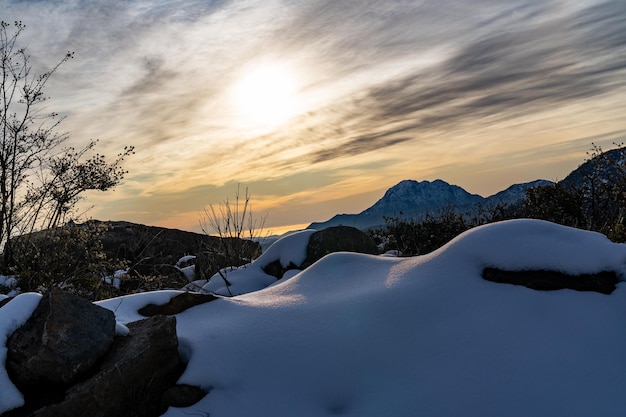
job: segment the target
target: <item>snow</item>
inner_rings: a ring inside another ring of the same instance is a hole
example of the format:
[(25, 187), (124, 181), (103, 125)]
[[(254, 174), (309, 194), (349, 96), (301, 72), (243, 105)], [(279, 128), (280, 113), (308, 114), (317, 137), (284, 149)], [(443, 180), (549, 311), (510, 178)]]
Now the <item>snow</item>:
[(103, 282), (114, 287), (119, 290), (121, 286), (122, 279), (128, 274), (128, 269), (119, 269), (121, 270), (116, 270), (113, 275), (114, 276), (108, 276), (103, 278)]
[(182, 257), (177, 261), (176, 266), (178, 267), (182, 267), (184, 264), (196, 259), (196, 256), (192, 255), (187, 255)]
[(7, 353), (7, 341), (10, 335), (18, 328), (25, 323), (35, 309), (41, 298), (41, 295), (33, 293), (19, 294), (12, 300), (0, 309), (0, 364), (3, 364), (0, 368), (0, 413), (24, 405), (24, 399), (22, 395), (10, 380), (4, 365), (6, 361)]
[(196, 256), (192, 255), (187, 255), (180, 258), (176, 263), (175, 268), (182, 272), (189, 282), (193, 282), (195, 275), (195, 265), (193, 264), (185, 266), (188, 263), (196, 259)]
[[(210, 394), (189, 408), (170, 408), (164, 416), (210, 415), (214, 417), (247, 416), (435, 416), (439, 417), (534, 416), (623, 416), (626, 409), (626, 283), (626, 245), (613, 243), (601, 235), (536, 220), (515, 220), (478, 227), (463, 234), (439, 250), (425, 256), (402, 258), (344, 253), (330, 254), (302, 272), (294, 271), (267, 288), (261, 267), (279, 258), (284, 266), (307, 256), (302, 252), (311, 233), (306, 231), (278, 240), (264, 255), (246, 267), (228, 273), (234, 288), (245, 294), (196, 306), (176, 315), (180, 354), (189, 363), (178, 383), (201, 386)], [(506, 269), (553, 269), (572, 274), (616, 271), (621, 281), (611, 295), (570, 290), (538, 291), (520, 286), (485, 281), (480, 274), (486, 265)], [(114, 312), (120, 325), (144, 318), (136, 311), (147, 304), (163, 304), (180, 291), (155, 291), (98, 302)], [(5, 339), (33, 309), (33, 294), (23, 294), (0, 309), (0, 333)], [(1, 374), (0, 412), (16, 406), (19, 394), (3, 387), (11, 385)]]
[(0, 294), (0, 302), (4, 298), (16, 296), (19, 292), (19, 289), (17, 287), (17, 279), (13, 276), (8, 276), (0, 275), (0, 287), (4, 287), (6, 295)]
[[(316, 230), (308, 229), (291, 233), (277, 240), (258, 258), (249, 264), (238, 268), (227, 268), (223, 269), (202, 286), (201, 291), (226, 296), (239, 295), (258, 290), (269, 286), (277, 281), (276, 277), (266, 274), (263, 269), (274, 261), (279, 261), (284, 268), (292, 264), (297, 266), (303, 263), (307, 255), (306, 250), (310, 237)], [(196, 282), (198, 287), (201, 283)], [(227, 285), (227, 281), (232, 285)]]

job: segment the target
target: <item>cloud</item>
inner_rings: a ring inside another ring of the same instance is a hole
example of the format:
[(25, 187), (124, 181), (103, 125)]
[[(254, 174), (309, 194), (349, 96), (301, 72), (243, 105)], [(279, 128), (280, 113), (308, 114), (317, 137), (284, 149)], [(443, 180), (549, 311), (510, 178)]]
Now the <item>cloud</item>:
[(528, 13), (523, 17), (531, 19), (523, 29), (521, 23), (516, 30), (502, 31), (500, 19), (492, 20), (495, 29), (479, 37), (460, 41), (455, 53), (437, 65), (383, 81), (364, 90), (364, 94), (353, 99), (350, 107), (343, 107), (344, 121), (359, 115), (361, 130), (388, 130), (362, 141), (355, 139), (351, 144), (366, 143), (370, 146), (347, 146), (351, 151), (341, 152), (323, 151), (316, 154), (314, 161), (362, 152), (395, 144), (387, 138), (399, 130), (406, 133), (413, 132), (414, 141), (432, 130), (443, 129), (450, 131), (466, 126), (480, 125), (482, 119), (489, 118), (485, 123), (516, 118), (545, 111), (582, 100), (608, 94), (625, 87), (626, 51), (625, 44), (626, 22), (623, 2), (613, 1), (579, 11), (572, 16), (560, 14), (549, 16)]
[[(288, 132), (278, 132), (258, 140), (281, 144), (285, 147), (310, 148), (305, 159), (314, 164), (370, 152), (421, 139), (438, 130), (452, 131), (535, 114), (606, 94), (625, 87), (626, 51), (623, 44), (626, 31), (622, 1), (610, 1), (587, 8), (568, 9), (533, 1), (514, 5), (485, 1), (473, 3), (474, 8), (469, 11), (469, 3), (454, 3), (443, 13), (444, 6), (418, 2), (372, 3), (356, 9), (353, 4), (321, 1), (294, 11), (287, 20), (276, 48), (298, 54), (297, 49), (314, 55), (321, 64), (315, 87), (321, 88), (339, 79), (354, 88), (328, 102), (326, 106), (306, 115), (305, 120), (294, 122)], [(430, 65), (412, 65), (411, 58), (437, 47), (442, 47), (441, 58)], [(405, 70), (390, 76), (388, 69), (393, 63), (401, 67), (406, 60)], [(362, 70), (370, 76), (360, 86), (356, 80)], [(291, 161), (294, 167), (302, 165), (302, 155), (298, 152), (298, 158)], [(439, 26), (447, 23), (445, 31)]]
[[(596, 40), (586, 41), (582, 35), (588, 31), (594, 31), (599, 39), (613, 39), (616, 32), (613, 23), (621, 24), (620, 33), (626, 33), (626, 19), (611, 22), (601, 16), (592, 20), (588, 15), (599, 10), (592, 9), (580, 13), (588, 17), (585, 24), (569, 25), (553, 20), (542, 25), (513, 33), (493, 33), (488, 36), (463, 45), (455, 55), (440, 66), (426, 72), (422, 71), (371, 89), (362, 107), (376, 108), (379, 120), (391, 120), (406, 119), (412, 116), (420, 117), (421, 121), (415, 128), (428, 129), (465, 122), (476, 122), (482, 117), (493, 115), (506, 118), (542, 111), (556, 105), (566, 104), (574, 100), (600, 95), (609, 92), (616, 87), (624, 87), (624, 71), (626, 67), (626, 48), (617, 41), (605, 60), (597, 60)], [(604, 30), (607, 25), (612, 28)]]
[(309, 155), (309, 159), (312, 163), (325, 162), (333, 159), (358, 155), (374, 151), (382, 151), (384, 148), (405, 142), (411, 139), (406, 137), (387, 137), (392, 134), (390, 132), (383, 134), (359, 137), (339, 145), (321, 150)]

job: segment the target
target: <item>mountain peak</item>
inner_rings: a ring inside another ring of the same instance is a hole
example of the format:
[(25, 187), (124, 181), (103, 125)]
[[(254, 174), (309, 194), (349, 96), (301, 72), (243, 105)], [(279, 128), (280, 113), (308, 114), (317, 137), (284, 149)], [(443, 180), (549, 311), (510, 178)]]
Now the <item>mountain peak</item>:
[(467, 206), (480, 201), (483, 197), (469, 193), (460, 187), (455, 185), (451, 185), (443, 180), (438, 179), (431, 182), (426, 180), (420, 182), (413, 180), (406, 180), (402, 181), (388, 190), (382, 198), (371, 207), (364, 211), (363, 214), (385, 213), (386, 216), (404, 214), (409, 216), (413, 215), (417, 216), (429, 211), (436, 211), (451, 205), (460, 208)]
[(437, 215), (446, 210), (452, 209), (460, 213), (466, 213), (476, 209), (479, 204), (495, 202), (514, 202), (523, 199), (526, 189), (540, 185), (544, 185), (550, 182), (543, 180), (539, 180), (524, 184), (516, 184), (488, 199), (476, 194), (471, 194), (459, 186), (450, 184), (440, 179), (419, 181), (409, 179), (401, 181), (387, 190), (382, 197), (375, 204), (358, 214), (345, 214), (337, 215), (325, 222), (313, 223), (308, 228), (321, 229), (338, 225), (351, 226), (361, 229), (384, 227), (386, 217), (399, 217), (411, 219), (418, 219), (428, 214)]

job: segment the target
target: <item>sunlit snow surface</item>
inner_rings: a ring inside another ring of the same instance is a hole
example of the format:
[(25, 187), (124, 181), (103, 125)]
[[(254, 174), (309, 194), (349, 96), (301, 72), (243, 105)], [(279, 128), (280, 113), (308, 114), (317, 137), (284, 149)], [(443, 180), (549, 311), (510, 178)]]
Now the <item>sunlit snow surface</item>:
[[(601, 235), (532, 220), (516, 220), (480, 227), (464, 234), (431, 255), (411, 258), (395, 258), (343, 253), (329, 255), (306, 270), (266, 289), (197, 306), (177, 315), (180, 350), (189, 363), (179, 382), (203, 387), (211, 392), (200, 402), (186, 409), (170, 408), (165, 416), (209, 415), (213, 417), (232, 416), (431, 416), (436, 417), (623, 416), (626, 409), (626, 286), (622, 281), (611, 295), (570, 290), (538, 291), (519, 286), (487, 282), (480, 277), (483, 267), (490, 266), (506, 269), (553, 269), (574, 274), (613, 270), (623, 279), (626, 274), (626, 245), (612, 243)], [(141, 319), (136, 310), (149, 303), (162, 304), (178, 292), (166, 291), (134, 295), (98, 303), (114, 311), (120, 323)], [(294, 244), (280, 243), (286, 252), (301, 254), (295, 247), (306, 245), (306, 240), (296, 234)], [(4, 381), (0, 402), (6, 407)], [(251, 273), (258, 274), (260, 268), (252, 267)]]

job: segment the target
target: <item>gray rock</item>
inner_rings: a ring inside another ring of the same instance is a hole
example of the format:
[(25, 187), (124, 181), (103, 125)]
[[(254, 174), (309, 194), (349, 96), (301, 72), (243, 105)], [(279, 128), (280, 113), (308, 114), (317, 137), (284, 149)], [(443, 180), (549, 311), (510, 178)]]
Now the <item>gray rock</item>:
[(90, 378), (70, 388), (62, 402), (42, 408), (32, 415), (38, 417), (60, 417), (80, 415), (94, 417), (107, 417), (128, 416), (141, 417), (156, 416), (165, 412), (165, 406), (162, 402), (163, 395), (170, 387), (174, 386), (184, 367), (178, 355), (178, 340), (176, 334), (176, 318), (161, 315), (128, 324), (129, 334), (124, 337), (117, 337), (111, 351), (104, 359), (97, 372)]
[(217, 296), (210, 294), (204, 294), (188, 292), (184, 292), (170, 299), (166, 304), (161, 305), (149, 304), (138, 310), (138, 313), (146, 317), (158, 315), (175, 315), (195, 306), (219, 299)]
[(43, 296), (39, 304), (25, 324), (14, 332), (7, 341), (8, 349), (6, 367), (12, 379), (17, 386), (31, 386), (49, 383), (56, 384), (71, 384), (89, 372), (96, 362), (108, 351), (114, 339), (116, 322), (112, 312), (74, 295), (54, 288)]
[(177, 385), (170, 388), (165, 392), (162, 401), (164, 406), (179, 407), (188, 407), (196, 403), (206, 396), (209, 393), (198, 386), (182, 385)]
[(491, 267), (486, 267), (482, 273), (482, 277), (486, 280), (493, 282), (517, 285), (521, 285), (531, 289), (547, 291), (565, 289), (570, 289), (578, 291), (592, 291), (604, 294), (610, 294), (614, 291), (619, 280), (617, 274), (613, 271), (604, 271), (593, 274), (588, 274), (572, 275), (563, 273), (559, 271), (547, 270), (526, 270), (510, 271)]
[(369, 254), (378, 254), (379, 250), (371, 237), (364, 232), (353, 227), (345, 226), (337, 226), (319, 230), (311, 235), (307, 248), (307, 257), (300, 269), (306, 268), (329, 253), (344, 251)]
[(8, 297), (6, 298), (0, 299), (0, 308), (2, 307), (12, 300), (12, 297)]

